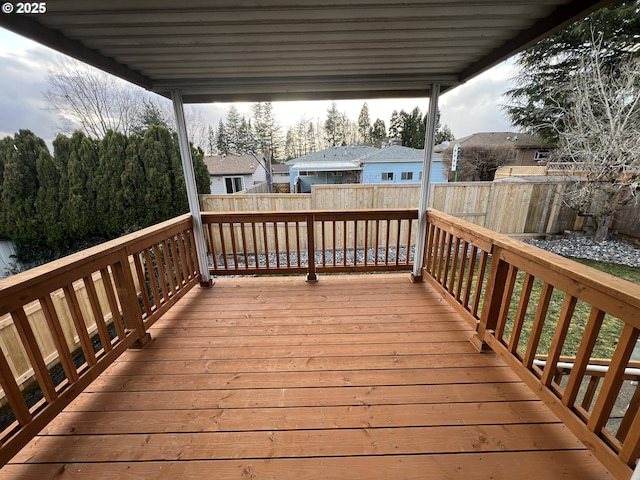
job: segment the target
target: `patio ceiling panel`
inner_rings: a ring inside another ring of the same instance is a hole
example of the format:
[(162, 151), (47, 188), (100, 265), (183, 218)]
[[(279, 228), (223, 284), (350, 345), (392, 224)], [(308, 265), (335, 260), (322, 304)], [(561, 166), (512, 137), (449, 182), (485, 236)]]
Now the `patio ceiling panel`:
[(81, 0), (48, 0), (44, 15), (0, 15), (0, 25), (168, 97), (173, 89), (180, 89), (186, 102), (412, 97), (428, 97), (430, 84), (437, 83), (445, 91), (465, 81), (568, 23), (611, 1), (595, 0), (407, 0), (400, 2), (385, 0), (220, 0), (150, 1), (142, 0), (114, 0), (101, 2)]

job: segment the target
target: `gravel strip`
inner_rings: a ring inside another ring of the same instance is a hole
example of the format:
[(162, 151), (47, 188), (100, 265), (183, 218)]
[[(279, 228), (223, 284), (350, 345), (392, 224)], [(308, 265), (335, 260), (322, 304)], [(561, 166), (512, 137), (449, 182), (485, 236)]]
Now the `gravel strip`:
[(565, 238), (553, 240), (548, 240), (526, 239), (525, 242), (540, 248), (565, 257), (573, 257), (633, 267), (640, 267), (640, 249), (635, 247), (628, 243), (616, 240), (609, 240), (598, 243), (594, 242), (592, 238), (584, 236), (573, 236)]

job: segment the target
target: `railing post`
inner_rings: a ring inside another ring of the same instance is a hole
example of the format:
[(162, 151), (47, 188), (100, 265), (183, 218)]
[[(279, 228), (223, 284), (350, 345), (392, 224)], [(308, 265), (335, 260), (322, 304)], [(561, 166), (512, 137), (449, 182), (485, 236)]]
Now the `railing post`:
[(315, 258), (315, 216), (312, 214), (308, 214), (306, 219), (307, 227), (307, 239), (308, 261), (308, 272), (306, 278), (306, 282), (317, 282), (318, 280), (316, 269)]
[[(476, 332), (470, 341), (479, 352), (490, 350), (485, 341), (485, 333), (495, 331), (502, 306), (504, 296), (506, 291), (505, 286), (509, 269), (509, 264), (500, 259), (501, 248), (494, 245), (492, 249), (490, 270), (479, 323)], [(477, 294), (480, 294), (483, 285), (476, 285)]]
[(126, 252), (123, 250), (119, 260), (112, 265), (117, 294), (122, 308), (122, 313), (126, 329), (137, 331), (138, 338), (132, 346), (135, 349), (143, 349), (150, 343), (151, 339), (150, 333), (146, 332), (138, 300), (137, 293), (131, 272), (130, 266)]

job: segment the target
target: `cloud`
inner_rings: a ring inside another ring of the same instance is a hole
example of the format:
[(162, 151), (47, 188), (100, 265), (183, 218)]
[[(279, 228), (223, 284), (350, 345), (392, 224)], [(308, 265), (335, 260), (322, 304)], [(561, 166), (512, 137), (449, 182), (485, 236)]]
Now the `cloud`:
[(36, 48), (25, 51), (22, 55), (9, 53), (0, 56), (0, 121), (0, 136), (14, 135), (21, 129), (27, 129), (31, 130), (50, 144), (57, 132), (57, 117), (55, 113), (46, 110), (46, 104), (42, 92), (48, 88), (46, 79), (48, 68), (51, 63), (51, 54), (43, 48)]
[(511, 79), (516, 73), (515, 68), (509, 61), (499, 65), (464, 84), (444, 94), (440, 100), (441, 122), (448, 125), (456, 137), (460, 138), (477, 132), (504, 131), (511, 131), (515, 129), (501, 107), (506, 102), (504, 94), (512, 85)]

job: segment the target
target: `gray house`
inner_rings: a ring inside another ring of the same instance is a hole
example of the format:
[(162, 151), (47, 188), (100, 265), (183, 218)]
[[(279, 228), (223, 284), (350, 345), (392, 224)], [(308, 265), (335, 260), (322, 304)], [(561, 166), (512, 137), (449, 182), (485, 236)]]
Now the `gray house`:
[[(403, 184), (417, 184), (421, 182), (424, 156), (424, 150), (400, 146), (393, 146), (382, 148), (366, 146), (350, 146), (346, 147), (334, 147), (297, 158), (286, 162), (290, 169), (290, 183), (292, 192), (307, 193), (311, 191), (311, 184), (343, 184), (352, 183), (367, 184), (388, 183)], [(431, 174), (431, 182), (446, 182), (446, 176), (442, 166), (442, 153), (434, 152)]]

